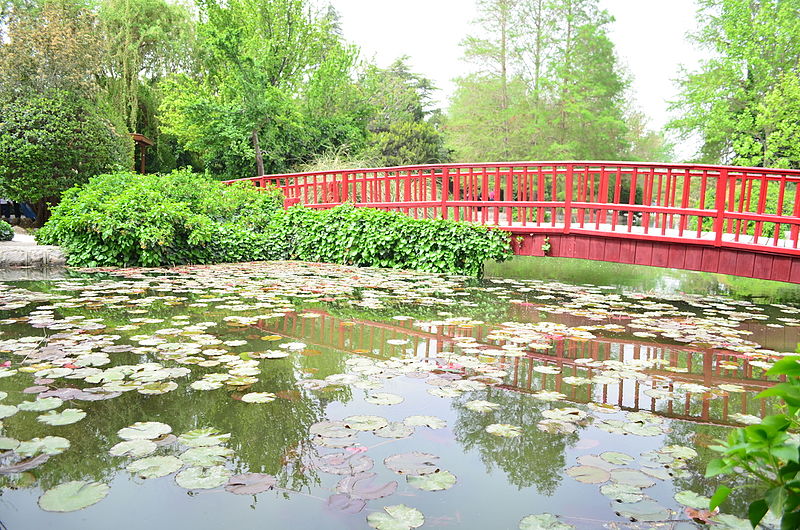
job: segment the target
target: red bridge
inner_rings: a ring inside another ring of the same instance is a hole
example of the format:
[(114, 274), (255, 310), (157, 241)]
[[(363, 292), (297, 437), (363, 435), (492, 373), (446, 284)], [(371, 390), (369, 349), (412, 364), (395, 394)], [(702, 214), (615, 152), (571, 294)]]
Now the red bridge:
[(417, 218), (441, 218), (489, 225), (511, 232), (514, 251), (520, 255), (567, 257), (703, 271), (796, 283), (800, 283), (800, 170), (683, 164), (615, 162), (517, 162), (509, 163), (425, 165), (370, 169), (353, 169), (263, 176), (246, 179), (261, 187), (274, 184), (284, 192), (287, 206), (299, 204), (324, 210), (349, 201), (356, 206), (398, 211)]

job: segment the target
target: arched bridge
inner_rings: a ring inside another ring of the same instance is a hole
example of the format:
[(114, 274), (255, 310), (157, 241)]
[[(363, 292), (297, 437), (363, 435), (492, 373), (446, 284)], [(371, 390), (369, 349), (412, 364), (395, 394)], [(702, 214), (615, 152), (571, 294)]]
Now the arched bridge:
[(709, 165), (586, 161), (582, 162), (529, 162), (427, 165), (365, 169), (352, 169), (263, 176), (246, 179), (259, 186), (275, 185), (283, 191), (287, 205), (299, 204), (324, 210), (349, 201), (356, 206), (398, 211), (417, 218), (443, 218), (489, 225), (511, 232), (515, 254), (523, 255), (567, 257), (703, 271), (790, 282), (800, 284), (800, 170), (789, 170)]

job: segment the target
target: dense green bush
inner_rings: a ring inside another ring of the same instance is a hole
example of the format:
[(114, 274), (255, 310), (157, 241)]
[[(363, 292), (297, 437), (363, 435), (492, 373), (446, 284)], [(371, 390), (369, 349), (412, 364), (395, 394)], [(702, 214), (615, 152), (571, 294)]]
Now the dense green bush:
[(0, 220), (0, 241), (9, 241), (13, 239), (14, 233), (13, 229), (10, 224), (4, 221)]
[(300, 207), (292, 208), (276, 222), (273, 228), (276, 234), (282, 233), (290, 249), (289, 257), (293, 259), (364, 266), (413, 269), (434, 272), (451, 272), (476, 276), (481, 274), (485, 259), (502, 261), (511, 256), (508, 233), (477, 225), (446, 220), (413, 219), (397, 212), (388, 212), (345, 205), (329, 210), (318, 211)]
[(164, 175), (142, 175), (126, 172), (103, 175), (93, 178), (86, 184), (68, 190), (47, 224), (36, 233), (39, 243), (60, 245), (67, 253), (69, 264), (80, 266), (154, 266), (188, 263), (204, 263), (273, 258), (265, 233), (276, 211), (282, 211), (283, 197), (277, 189), (261, 190), (248, 184), (226, 186), (210, 178), (183, 170)]
[(99, 176), (82, 186), (67, 191), (49, 222), (37, 234), (38, 242), (59, 245), (66, 251), (69, 264), (80, 266), (145, 266), (286, 259), (479, 275), (486, 259), (503, 261), (511, 255), (508, 234), (481, 226), (442, 220), (415, 220), (399, 213), (357, 208), (347, 205), (324, 211), (295, 207), (287, 211), (282, 210), (283, 197), (277, 189), (260, 190), (247, 184), (227, 186), (184, 170), (161, 176), (120, 173)]

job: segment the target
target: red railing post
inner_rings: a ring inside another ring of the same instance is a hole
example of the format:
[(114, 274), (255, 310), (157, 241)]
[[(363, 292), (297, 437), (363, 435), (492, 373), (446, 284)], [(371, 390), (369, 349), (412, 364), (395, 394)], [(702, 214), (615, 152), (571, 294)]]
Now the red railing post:
[(564, 234), (570, 234), (572, 208), (571, 205), (572, 201), (573, 185), (573, 172), (574, 168), (572, 163), (566, 165), (565, 186), (565, 196), (564, 219)]
[(727, 169), (721, 169), (717, 178), (717, 183), (715, 195), (715, 208), (716, 212), (714, 224), (715, 240), (714, 246), (721, 246), (723, 237), (724, 227), (726, 196), (728, 180), (728, 173)]
[[(441, 200), (442, 215), (442, 219), (448, 219), (448, 196), (449, 188), (448, 190), (449, 168), (447, 167), (443, 167), (442, 172)], [(435, 170), (432, 170), (432, 174), (435, 174)]]

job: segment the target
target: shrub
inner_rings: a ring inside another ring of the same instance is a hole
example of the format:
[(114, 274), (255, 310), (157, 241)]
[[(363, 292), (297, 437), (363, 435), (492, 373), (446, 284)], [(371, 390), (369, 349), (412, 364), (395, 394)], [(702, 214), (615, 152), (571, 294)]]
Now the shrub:
[(397, 212), (389, 212), (345, 205), (328, 210), (316, 211), (299, 206), (291, 209), (272, 227), (276, 234), (281, 234), (290, 250), (289, 257), (300, 260), (377, 267), (414, 269), (432, 272), (449, 272), (477, 276), (482, 273), (484, 261), (488, 259), (503, 261), (511, 256), (508, 233), (477, 225), (446, 220), (413, 219)]
[(13, 229), (10, 224), (4, 221), (0, 220), (0, 241), (9, 241), (13, 239), (14, 233)]
[(278, 189), (261, 190), (246, 183), (231, 186), (185, 171), (177, 171), (166, 176), (121, 173), (98, 176), (85, 185), (68, 190), (49, 221), (37, 234), (38, 242), (59, 245), (66, 251), (69, 264), (79, 266), (156, 266), (178, 264), (292, 259), (343, 264), (480, 275), (485, 259), (506, 260), (511, 254), (508, 234), (486, 227), (453, 221), (412, 219), (399, 213), (345, 206), (323, 211), (312, 210), (299, 206), (284, 212), (282, 195)]
[(66, 251), (69, 265), (86, 266), (156, 266), (187, 263), (207, 263), (255, 259), (270, 259), (274, 257), (264, 236), (275, 212), (282, 210), (283, 198), (278, 189), (261, 190), (249, 184), (226, 186), (210, 178), (183, 170), (164, 175), (141, 175), (125, 172), (96, 176), (86, 184), (68, 190), (47, 224), (36, 234), (39, 243), (60, 245)]

